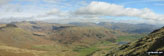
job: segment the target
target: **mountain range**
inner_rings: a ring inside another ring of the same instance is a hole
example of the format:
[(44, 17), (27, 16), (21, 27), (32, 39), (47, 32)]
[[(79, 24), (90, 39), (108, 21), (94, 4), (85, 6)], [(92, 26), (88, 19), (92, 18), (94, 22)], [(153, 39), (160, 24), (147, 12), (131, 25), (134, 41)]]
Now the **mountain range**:
[[(147, 36), (147, 33), (151, 32), (152, 30), (149, 29), (156, 29), (160, 26), (156, 26), (147, 24), (136, 24), (116, 23), (109, 23), (105, 22), (95, 23), (75, 23), (63, 24), (51, 23), (36, 21), (23, 21), (21, 22), (14, 22), (6, 24), (0, 24), (0, 56), (48, 56), (95, 56), (114, 55), (112, 54), (124, 55), (128, 55), (126, 54), (121, 54), (122, 50), (124, 53), (124, 49), (128, 49), (126, 51), (130, 52), (132, 47), (135, 49), (139, 50), (136, 48), (141, 48), (145, 45), (147, 46), (154, 45), (148, 49), (153, 49), (149, 51), (159, 50), (163, 50), (163, 48), (154, 46), (159, 44), (160, 43), (155, 40), (150, 41), (144, 40), (151, 38), (156, 37), (156, 35), (160, 38), (161, 36), (162, 37), (162, 28), (151, 33)], [(148, 45), (144, 43), (151, 42), (150, 45)], [(143, 55), (141, 54), (130, 54), (133, 55)], [(108, 52), (112, 50), (116, 50), (112, 52)], [(135, 42), (133, 42), (135, 40), (139, 40)], [(117, 52), (116, 54), (117, 50), (119, 50), (118, 54)], [(126, 27), (130, 25), (131, 27)], [(139, 53), (137, 52), (139, 51), (135, 52), (133, 53)], [(143, 50), (145, 53), (146, 48), (145, 50)], [(132, 45), (131, 43), (132, 41), (133, 43)], [(118, 49), (122, 48), (121, 50)], [(159, 39), (157, 38), (155, 38), (155, 39)], [(146, 33), (146, 34), (142, 34), (145, 33)]]
[(77, 22), (71, 22), (73, 23), (69, 23), (77, 26), (101, 26), (109, 29), (123, 31), (121, 32), (134, 33), (139, 33), (140, 34), (145, 33), (149, 33), (156, 29), (161, 28), (159, 27), (163, 27), (160, 25), (156, 25), (143, 23), (137, 24), (124, 23), (120, 23), (108, 22), (103, 22), (95, 23), (91, 23), (87, 22), (89, 23)]

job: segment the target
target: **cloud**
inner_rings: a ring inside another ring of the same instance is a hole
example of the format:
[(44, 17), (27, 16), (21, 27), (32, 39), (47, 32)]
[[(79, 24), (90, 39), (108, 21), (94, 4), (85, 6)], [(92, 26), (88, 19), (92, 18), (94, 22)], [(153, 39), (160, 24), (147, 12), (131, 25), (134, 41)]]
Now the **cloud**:
[(164, 4), (162, 3), (157, 3), (153, 5), (160, 6), (164, 6)]
[[(115, 21), (107, 18), (104, 18), (104, 16), (112, 16), (116, 17), (125, 16), (135, 17), (144, 18), (144, 22), (143, 20), (124, 20), (117, 21), (120, 22), (127, 22), (134, 23), (134, 21), (137, 23), (148, 22), (159, 22), (163, 21), (163, 18), (164, 16), (159, 14), (154, 13), (154, 12), (147, 8), (142, 9), (130, 8), (125, 8), (124, 6), (115, 4), (112, 4), (104, 2), (92, 2), (90, 3), (86, 1), (82, 1), (72, 0), (68, 2), (66, 0), (19, 0), (17, 4), (6, 4), (4, 4), (10, 2), (6, 0), (0, 0), (0, 3), (6, 5), (1, 6), (0, 15), (1, 15), (0, 20), (0, 22), (5, 21), (3, 22), (8, 22), (9, 20), (13, 21), (26, 20), (38, 20), (50, 22), (66, 23), (73, 22), (106, 22), (113, 21), (113, 22)], [(21, 2), (28, 1), (30, 1), (28, 2), (33, 4), (31, 4), (21, 5)], [(43, 1), (47, 3), (41, 4), (39, 2), (39, 1)], [(2, 1), (7, 1), (5, 2), (1, 2)], [(149, 19), (149, 21), (146, 20)], [(1, 20), (2, 19), (4, 20)], [(16, 20), (17, 19), (19, 20)], [(158, 21), (155, 21), (156, 20)]]
[(2, 5), (7, 3), (12, 0), (0, 0), (0, 5)]
[(112, 4), (104, 2), (94, 2), (96, 1), (92, 2), (87, 6), (86, 7), (82, 7), (75, 12), (75, 14), (80, 15), (91, 15), (106, 16), (119, 16), (117, 17), (122, 16), (137, 17), (145, 19), (158, 20), (164, 20), (164, 15), (157, 14), (150, 10), (151, 9), (146, 8), (142, 9), (130, 8), (126, 8), (123, 6), (115, 4)]
[(56, 8), (53, 8), (53, 9), (47, 12), (46, 15), (51, 15), (64, 16), (69, 16), (68, 13), (69, 12), (62, 11)]
[[(0, 15), (1, 15), (0, 19), (8, 18), (13, 17), (17, 17), (19, 18), (22, 17), (20, 18), (25, 17), (31, 17), (35, 16), (44, 12), (44, 11), (39, 8), (36, 6), (22, 6), (18, 4), (8, 4), (1, 6)], [(37, 9), (37, 10), (36, 11), (36, 9)]]
[(44, 2), (53, 3), (61, 2), (63, 0), (43, 0)]
[(46, 13), (48, 15), (55, 15), (61, 12), (60, 11), (60, 10), (55, 8), (51, 10)]
[(38, 16), (34, 18), (38, 19), (36, 18), (41, 19), (43, 19), (39, 21), (44, 21), (54, 23), (54, 22), (57, 23), (64, 23), (77, 22), (95, 22), (104, 21), (104, 19), (101, 19), (97, 16), (89, 16), (85, 15), (87, 16), (80, 15), (76, 15), (72, 13), (74, 12), (67, 11), (63, 11), (56, 8), (53, 9), (47, 12), (42, 14), (43, 15), (38, 15)]
[[(47, 18), (51, 17), (49, 18), (55, 17), (65, 17), (65, 18), (71, 15), (69, 14), (71, 13), (64, 11), (62, 11), (56, 8), (53, 8), (53, 9), (43, 13), (36, 16), (36, 18), (49, 17)], [(60, 18), (58, 18), (58, 19), (59, 19)]]

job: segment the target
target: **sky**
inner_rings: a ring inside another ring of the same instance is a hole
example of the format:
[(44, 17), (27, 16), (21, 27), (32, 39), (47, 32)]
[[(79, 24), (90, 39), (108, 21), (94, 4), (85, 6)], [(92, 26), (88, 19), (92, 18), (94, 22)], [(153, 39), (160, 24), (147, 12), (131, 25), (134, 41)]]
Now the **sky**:
[(114, 22), (133, 23), (133, 24), (140, 23), (159, 24), (164, 24), (164, 0), (0, 0), (0, 23), (3, 22), (23, 21), (43, 21), (55, 23), (61, 23), (80, 22), (95, 22), (93, 23), (102, 22)]

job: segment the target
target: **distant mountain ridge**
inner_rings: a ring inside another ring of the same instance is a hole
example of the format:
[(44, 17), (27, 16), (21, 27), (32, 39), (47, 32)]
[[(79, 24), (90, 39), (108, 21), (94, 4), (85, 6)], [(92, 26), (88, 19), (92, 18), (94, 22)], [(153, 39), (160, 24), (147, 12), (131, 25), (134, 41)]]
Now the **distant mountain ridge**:
[[(156, 25), (143, 23), (135, 24), (125, 23), (121, 23), (117, 22), (119, 23), (109, 22), (101, 22), (97, 23), (87, 22), (72, 22), (65, 25), (67, 25), (83, 26), (101, 26), (107, 28), (113, 29), (114, 30), (118, 30), (123, 32), (134, 33), (140, 33), (138, 34), (147, 33), (153, 32), (151, 31), (159, 28), (163, 26), (160, 25)], [(39, 24), (35, 22), (38, 22), (36, 21), (25, 21), (21, 20), (23, 21), (17, 21), (20, 22), (29, 22), (31, 24)], [(48, 25), (52, 24), (51, 25), (55, 23), (51, 23)], [(32, 26), (35, 27), (37, 28), (37, 26)], [(58, 24), (61, 25), (63, 24)], [(57, 24), (56, 22), (55, 24)]]
[(143, 23), (137, 24), (123, 23), (118, 23), (110, 22), (106, 22), (92, 23), (87, 23), (77, 22), (73, 22), (75, 23), (70, 23), (70, 24), (78, 26), (100, 26), (111, 29), (115, 30), (119, 30), (123, 32), (134, 33), (141, 33), (139, 34), (145, 33), (149, 33), (156, 29), (160, 28), (162, 26), (158, 25), (147, 24)]

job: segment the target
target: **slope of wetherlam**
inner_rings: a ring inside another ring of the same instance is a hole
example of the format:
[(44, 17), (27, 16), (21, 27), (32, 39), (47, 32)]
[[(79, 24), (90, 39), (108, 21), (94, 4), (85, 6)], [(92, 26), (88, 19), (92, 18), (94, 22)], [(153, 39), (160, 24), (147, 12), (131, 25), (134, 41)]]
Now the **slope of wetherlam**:
[[(163, 45), (164, 41), (164, 27), (160, 28), (162, 29), (158, 29), (154, 31), (147, 36), (145, 36), (145, 37), (138, 40), (134, 42), (127, 44), (121, 46), (121, 47), (113, 49), (117, 51), (111, 51), (105, 56), (114, 56), (112, 55), (121, 56), (149, 56), (147, 52), (153, 51), (154, 52), (160, 51), (164, 51), (164, 43)], [(155, 55), (158, 56), (160, 55)]]

